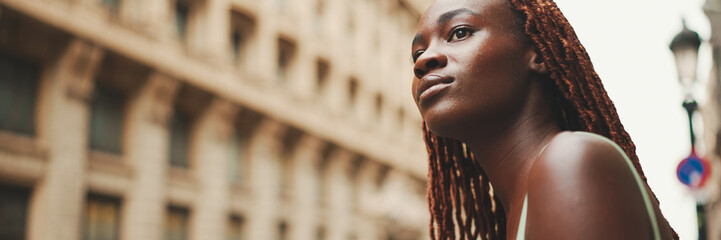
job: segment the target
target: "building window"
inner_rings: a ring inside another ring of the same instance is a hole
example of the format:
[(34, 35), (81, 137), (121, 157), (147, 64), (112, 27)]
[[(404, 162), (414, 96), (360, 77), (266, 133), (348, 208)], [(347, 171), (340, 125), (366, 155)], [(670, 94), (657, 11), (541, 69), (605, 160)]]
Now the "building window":
[(278, 224), (278, 240), (284, 240), (288, 239), (288, 226), (286, 222), (282, 222)]
[(240, 240), (244, 239), (243, 234), (244, 236), (244, 219), (241, 217), (236, 215), (232, 215), (229, 220), (227, 230), (228, 231), (227, 235), (227, 239), (230, 240)]
[(330, 68), (329, 64), (327, 61), (319, 59), (316, 64), (316, 85), (318, 92), (322, 92), (326, 85), (328, 81)]
[(10, 56), (0, 53), (0, 129), (19, 134), (34, 136), (36, 132), (35, 125), (35, 113), (39, 66), (32, 62)]
[(233, 55), (234, 60), (238, 66), (242, 66), (247, 63), (248, 54), (247, 53), (248, 48), (247, 47), (248, 42), (252, 34), (254, 33), (255, 25), (254, 21), (248, 16), (241, 13), (235, 11), (231, 11), (231, 26), (230, 37), (231, 47)]
[(326, 239), (325, 234), (326, 236), (326, 232), (324, 227), (318, 227), (316, 230), (316, 240), (324, 240)]
[(247, 109), (242, 109), (235, 120), (234, 124), (235, 130), (230, 143), (230, 159), (228, 162), (229, 177), (231, 182), (240, 182), (247, 178), (247, 173), (250, 162), (250, 156), (249, 147), (254, 132), (258, 127), (263, 116)]
[(241, 60), (240, 57), (241, 52), (241, 48), (245, 39), (246, 36), (240, 31), (234, 28), (231, 32), (231, 45), (234, 59), (236, 62)]
[(391, 170), (391, 168), (390, 167), (386, 165), (382, 165), (378, 172), (376, 176), (375, 182), (376, 188), (380, 188), (385, 184)]
[(237, 129), (231, 138), (230, 143), (230, 158), (228, 170), (229, 170), (229, 177), (231, 182), (241, 182), (245, 177), (246, 166), (248, 161), (248, 148), (249, 136)]
[(188, 150), (189, 148), (191, 120), (189, 116), (181, 112), (179, 112), (177, 108), (170, 123), (170, 156), (169, 160), (172, 167), (189, 168)]
[(316, 190), (318, 202), (321, 206), (325, 203), (329, 195), (327, 185), (326, 186), (328, 174), (327, 172), (328, 166), (330, 162), (331, 155), (335, 149), (335, 146), (329, 144), (324, 147), (321, 151), (320, 158), (317, 165), (316, 184)]
[(303, 135), (303, 133), (297, 129), (293, 128), (289, 128), (285, 133), (281, 140), (282, 144), (282, 149), (279, 155), (279, 164), (278, 169), (279, 177), (279, 188), (281, 196), (284, 198), (289, 196), (293, 189), (294, 168), (293, 159), (293, 154), (297, 147), (299, 142)]
[(27, 189), (14, 187), (0, 186), (0, 239), (7, 240), (22, 240), (26, 239), (27, 216), (29, 200), (29, 192)]
[(351, 107), (355, 106), (357, 102), (358, 92), (358, 80), (354, 78), (351, 78), (348, 83), (348, 102)]
[(125, 105), (125, 96), (120, 92), (108, 87), (98, 84), (95, 91), (93, 100), (91, 104), (91, 114), (89, 134), (89, 145), (91, 149), (118, 154), (122, 154), (122, 145), (123, 125)]
[(375, 97), (375, 108), (377, 119), (380, 121), (382, 117), (384, 100), (382, 94), (378, 93), (377, 93)]
[(317, 196), (316, 196), (318, 204), (322, 206), (326, 203), (327, 199), (326, 198), (328, 194), (327, 195), (327, 190), (325, 184), (326, 175), (327, 175), (326, 171), (326, 167), (327, 163), (324, 163), (324, 161), (322, 158), (321, 162), (318, 167), (318, 172), (317, 176), (315, 180), (315, 188)]
[(189, 214), (189, 210), (185, 208), (177, 207), (173, 206), (169, 206), (167, 210), (166, 218), (165, 223), (165, 240), (188, 240), (188, 230)]
[(285, 156), (280, 157), (279, 169), (279, 193), (282, 198), (287, 198), (290, 194), (292, 190), (292, 186), (291, 184), (293, 175), (292, 172), (292, 162), (290, 158)]
[(277, 70), (277, 77), (279, 81), (284, 82), (290, 77), (290, 73), (292, 68), (293, 60), (295, 53), (295, 46), (290, 41), (283, 39), (279, 39), (278, 42)]
[(85, 207), (84, 226), (83, 240), (117, 240), (119, 235), (120, 208), (121, 206), (120, 201), (118, 198), (90, 194), (89, 193)]
[(358, 211), (360, 203), (361, 191), (358, 181), (358, 176), (364, 163), (364, 158), (359, 155), (354, 157), (354, 160), (352, 161), (350, 170), (348, 176), (348, 180), (351, 180), (349, 185), (350, 189), (350, 205), (354, 211)]
[(118, 13), (120, 7), (121, 1), (122, 0), (100, 0), (101, 5), (106, 8), (107, 8), (109, 12), (114, 13)]
[(186, 39), (187, 35), (189, 22), (190, 12), (190, 3), (186, 0), (176, 0), (175, 6), (176, 29), (178, 36), (182, 39)]

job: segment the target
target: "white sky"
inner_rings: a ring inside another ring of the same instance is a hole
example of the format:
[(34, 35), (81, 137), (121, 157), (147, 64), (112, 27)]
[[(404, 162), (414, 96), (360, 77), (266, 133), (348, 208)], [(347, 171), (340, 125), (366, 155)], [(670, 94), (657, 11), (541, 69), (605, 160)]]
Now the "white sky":
[[(697, 31), (705, 41), (710, 38), (710, 25), (702, 10), (704, 0), (608, 0), (602, 1), (580, 0), (555, 0), (571, 23), (588, 52), (611, 98), (615, 103), (622, 121), (637, 146), (637, 150), (651, 187), (659, 198), (663, 212), (682, 239), (697, 239), (697, 227), (694, 198), (675, 176), (676, 166), (690, 151), (687, 117), (682, 106), (682, 90), (678, 81), (673, 56), (668, 47), (671, 40), (681, 29), (681, 17), (686, 17), (690, 29)], [(701, 104), (706, 100), (706, 85), (711, 67), (711, 56), (709, 44), (705, 42), (701, 49), (696, 97)], [(696, 132), (701, 133), (700, 119), (695, 119)]]

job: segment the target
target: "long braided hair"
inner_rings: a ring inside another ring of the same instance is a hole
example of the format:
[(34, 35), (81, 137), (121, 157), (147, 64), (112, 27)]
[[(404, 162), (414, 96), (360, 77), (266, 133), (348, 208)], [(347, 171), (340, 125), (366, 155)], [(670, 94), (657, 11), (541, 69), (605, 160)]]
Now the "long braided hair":
[[(635, 145), (621, 123), (613, 103), (608, 96), (599, 77), (595, 71), (586, 50), (581, 44), (570, 24), (555, 3), (551, 0), (507, 0), (518, 17), (527, 38), (536, 47), (550, 74), (547, 84), (556, 97), (556, 114), (563, 130), (586, 131), (605, 136), (619, 145), (630, 159), (642, 179), (647, 182), (635, 151)], [(430, 132), (424, 122), (423, 127), (425, 141), (429, 155), (429, 163), (427, 196), (431, 215), (430, 224), (430, 235), (432, 240), (464, 239), (506, 239), (506, 217), (502, 206), (482, 168), (474, 161), (474, 157), (465, 143), (453, 139), (440, 137)], [(674, 231), (674, 239), (679, 239)]]

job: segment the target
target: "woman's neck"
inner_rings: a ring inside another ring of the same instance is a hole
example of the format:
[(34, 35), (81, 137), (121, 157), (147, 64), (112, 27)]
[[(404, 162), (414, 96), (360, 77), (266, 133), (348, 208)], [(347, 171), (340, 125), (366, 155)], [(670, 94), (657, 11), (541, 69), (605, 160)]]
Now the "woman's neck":
[(483, 169), (493, 186), (495, 193), (500, 200), (508, 216), (512, 204), (516, 204), (525, 197), (527, 178), (533, 164), (546, 144), (561, 130), (557, 122), (552, 115), (550, 102), (542, 98), (545, 94), (541, 91), (535, 91), (528, 96), (531, 100), (511, 118), (507, 118), (494, 124), (488, 124), (475, 130), (470, 137), (464, 140), (472, 151), (476, 161)]
[(474, 155), (477, 163), (483, 168), (493, 186), (495, 193), (501, 201), (507, 214), (510, 209), (511, 203), (524, 197), (526, 192), (526, 184), (529, 172), (535, 160), (538, 156), (542, 149), (560, 130), (553, 122), (549, 124), (542, 124), (535, 126), (522, 125), (508, 128), (504, 131), (486, 135), (487, 136), (477, 141), (467, 143)]

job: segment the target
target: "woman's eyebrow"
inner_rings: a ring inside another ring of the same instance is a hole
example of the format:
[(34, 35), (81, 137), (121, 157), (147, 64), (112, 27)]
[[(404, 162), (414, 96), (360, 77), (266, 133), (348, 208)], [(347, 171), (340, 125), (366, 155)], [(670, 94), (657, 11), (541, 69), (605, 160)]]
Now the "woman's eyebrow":
[(462, 14), (471, 14), (477, 16), (479, 16), (479, 14), (467, 8), (460, 8), (455, 10), (454, 10), (444, 13), (439, 17), (437, 21), (438, 25), (442, 25), (446, 23), (455, 17)]
[(419, 33), (418, 34), (417, 33), (413, 39), (411, 47), (412, 46), (414, 46), (415, 45), (422, 40), (423, 36)]
[[(462, 14), (469, 14), (477, 16), (481, 16), (479, 14), (467, 8), (459, 8), (442, 14), (438, 19), (437, 22), (438, 25), (442, 25), (446, 23), (455, 17)], [(414, 36), (412, 43), (412, 46), (421, 41), (423, 37), (420, 33)]]

